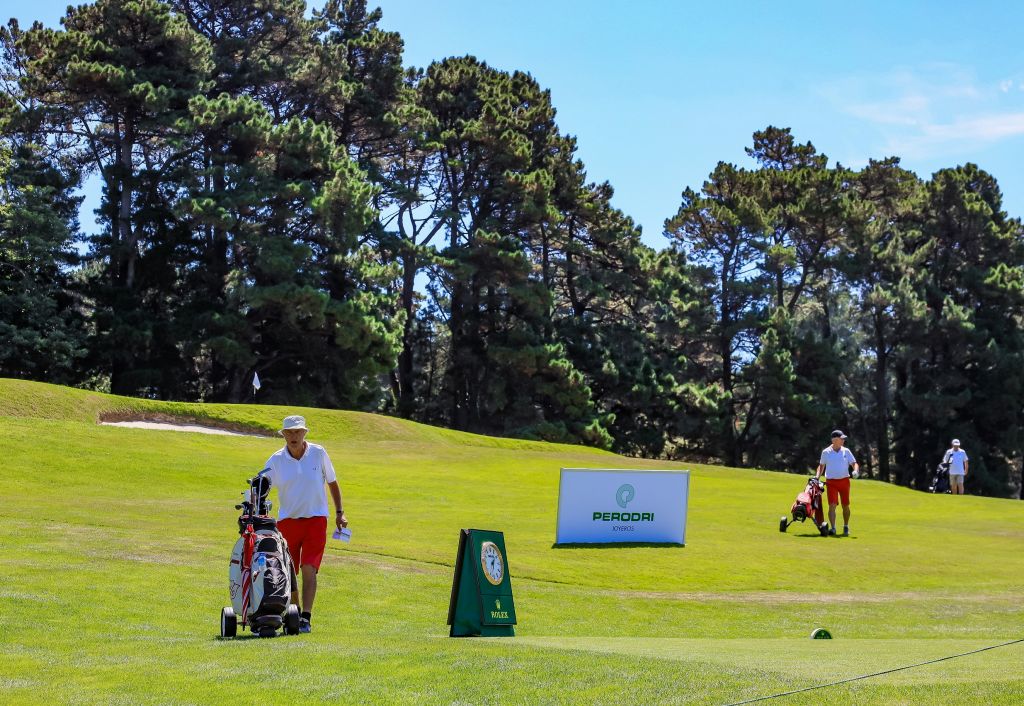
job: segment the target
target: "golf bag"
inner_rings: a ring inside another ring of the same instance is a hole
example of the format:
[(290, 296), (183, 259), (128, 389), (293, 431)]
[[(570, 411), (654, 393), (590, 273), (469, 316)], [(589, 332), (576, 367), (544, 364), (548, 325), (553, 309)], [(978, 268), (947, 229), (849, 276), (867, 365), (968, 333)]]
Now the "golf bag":
[(229, 585), (232, 607), (222, 609), (221, 631), (222, 637), (234, 637), (238, 623), (260, 637), (274, 636), (283, 625), (287, 634), (297, 634), (299, 630), (299, 616), (297, 607), (289, 603), (296, 580), (295, 571), (287, 544), (270, 513), (271, 504), (267, 499), (271, 482), (262, 472), (251, 480), (247, 500), (235, 507), (243, 511), (238, 520), (239, 536), (232, 553), (229, 568)]
[(937, 467), (928, 490), (933, 493), (947, 493), (950, 491), (949, 478), (950, 463), (946, 462), (940, 462)]
[(804, 522), (808, 517), (812, 517), (815, 525), (823, 536), (828, 533), (828, 524), (825, 522), (822, 497), (824, 491), (825, 483), (814, 477), (810, 477), (803, 491), (799, 493), (791, 508), (792, 519), (788, 520), (784, 515), (780, 520), (779, 527), (779, 532), (785, 532), (790, 524), (797, 521)]

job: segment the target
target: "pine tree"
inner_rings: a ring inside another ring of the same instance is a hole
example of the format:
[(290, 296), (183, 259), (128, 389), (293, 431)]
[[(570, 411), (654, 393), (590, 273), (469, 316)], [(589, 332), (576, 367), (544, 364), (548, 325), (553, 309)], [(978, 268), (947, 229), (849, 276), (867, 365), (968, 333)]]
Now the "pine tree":
[(154, 384), (153, 371), (166, 368), (168, 359), (177, 356), (172, 341), (160, 346), (159, 340), (167, 331), (164, 321), (152, 315), (163, 310), (162, 290), (173, 277), (160, 246), (166, 243), (167, 231), (177, 228), (172, 222), (163, 177), (190, 152), (175, 143), (190, 99), (204, 87), (209, 68), (209, 47), (165, 4), (156, 0), (98, 0), (95, 4), (69, 8), (60, 31), (33, 26), (17, 42), (29, 61), (20, 87), (44, 118), (41, 129), (47, 140), (59, 140), (85, 170), (99, 173), (103, 181), (102, 234), (93, 240), (90, 257), (99, 263), (90, 293), (97, 305), (95, 320), (96, 335), (90, 347), (99, 357), (98, 363), (109, 371), (112, 391), (119, 393), (150, 392)]
[(196, 322), (192, 355), (209, 355), (208, 384), (213, 399), (242, 400), (255, 370), (266, 383), (263, 399), (334, 406), (376, 407), (381, 393), (380, 376), (393, 366), (401, 317), (387, 288), (394, 277), (366, 237), (372, 231), (374, 190), (365, 173), (350, 156), (342, 121), (355, 85), (347, 79), (348, 65), (343, 63), (345, 42), (357, 40), (332, 27), (346, 21), (336, 3), (310, 20), (303, 16), (304, 3), (282, 0), (257, 3), (180, 1), (175, 6), (197, 31), (206, 36), (213, 49), (215, 83), (191, 103), (190, 128), (202, 144), (181, 213), (193, 226), (193, 257), (205, 265), (191, 273), (197, 295), (191, 301), (191, 319)]
[(776, 448), (771, 465), (804, 468), (817, 455), (818, 441), (831, 428), (844, 422), (842, 392), (837, 380), (846, 363), (832, 319), (837, 303), (835, 259), (844, 240), (851, 204), (848, 173), (840, 167), (828, 168), (828, 159), (810, 143), (797, 144), (789, 129), (768, 128), (754, 134), (754, 146), (746, 151), (759, 162), (754, 195), (766, 217), (763, 270), (771, 289), (759, 349), (767, 346), (768, 360), (791, 361), (793, 378), (788, 380), (787, 366), (767, 368), (779, 372), (780, 377), (768, 385), (755, 370), (750, 371), (762, 379), (762, 385), (752, 381), (750, 409), (743, 431), (749, 449), (767, 464), (767, 449)]
[(42, 146), (12, 137), (0, 141), (0, 377), (14, 377), (68, 384), (77, 383), (83, 378), (82, 361), (85, 355), (85, 320), (73, 286), (71, 269), (79, 260), (72, 244), (77, 237), (77, 210), (80, 200), (71, 194), (77, 183), (77, 175), (50, 162)]
[[(914, 346), (924, 333), (925, 305), (920, 294), (926, 254), (920, 235), (923, 190), (920, 180), (912, 173), (899, 167), (899, 159), (872, 161), (854, 177), (859, 209), (846, 232), (846, 244), (838, 265), (843, 279), (852, 288), (854, 325), (862, 332), (861, 347), (871, 353), (862, 361), (852, 360), (847, 375), (853, 382), (851, 386), (869, 392), (851, 413), (856, 419), (856, 428), (865, 430), (864, 439), (872, 453), (860, 453), (862, 468), (886, 480), (894, 480), (891, 452), (891, 439), (893, 423), (893, 358), (901, 351)], [(877, 459), (877, 468), (872, 468), (872, 457)]]
[(720, 387), (720, 416), (716, 423), (720, 452), (727, 464), (735, 466), (742, 463), (742, 447), (745, 441), (741, 428), (743, 416), (751, 400), (750, 390), (745, 389), (741, 371), (745, 359), (754, 355), (757, 339), (758, 318), (766, 300), (768, 283), (760, 268), (765, 254), (764, 233), (767, 215), (755, 198), (756, 174), (720, 162), (699, 193), (687, 188), (682, 195), (682, 203), (676, 215), (665, 223), (666, 233), (676, 241), (676, 247), (695, 270), (695, 276), (708, 285), (707, 295), (715, 310), (714, 322), (707, 332), (718, 370), (709, 381)]
[(15, 19), (6, 27), (0, 27), (0, 168), (0, 375), (71, 384), (80, 382), (84, 378), (85, 336), (85, 315), (73, 282), (73, 269), (80, 261), (73, 242), (79, 237), (77, 212), (81, 199), (72, 195), (80, 180), (76, 169), (48, 146), (39, 131), (39, 116), (32, 101), (23, 94), (20, 84), (25, 75), (27, 58), (18, 45), (23, 33)]
[(448, 404), (447, 423), (461, 429), (509, 431), (521, 435), (563, 440), (580, 438), (607, 443), (584, 380), (566, 356), (564, 347), (551, 337), (552, 296), (543, 272), (543, 224), (558, 218), (552, 202), (555, 180), (550, 153), (564, 147), (557, 132), (549, 94), (525, 73), (502, 73), (470, 57), (435, 62), (416, 82), (417, 104), (430, 118), (424, 122), (424, 147), (429, 159), (416, 188), (429, 195), (429, 208), (436, 221), (433, 225), (447, 240), (432, 274), (447, 315), (449, 352), (443, 388)]
[(921, 232), (927, 252), (921, 296), (927, 308), (923, 335), (899, 355), (895, 452), (898, 465), (908, 469), (907, 480), (920, 488), (926, 486), (929, 474), (953, 436), (960, 438), (971, 456), (969, 484), (972, 491), (1003, 496), (1010, 493), (1011, 461), (1019, 452), (1020, 399), (1024, 386), (1024, 340), (1019, 316), (1007, 313), (1021, 311), (1024, 306), (1024, 256), (1021, 224), (1003, 213), (997, 181), (972, 163), (962, 167), (938, 171), (927, 184)]

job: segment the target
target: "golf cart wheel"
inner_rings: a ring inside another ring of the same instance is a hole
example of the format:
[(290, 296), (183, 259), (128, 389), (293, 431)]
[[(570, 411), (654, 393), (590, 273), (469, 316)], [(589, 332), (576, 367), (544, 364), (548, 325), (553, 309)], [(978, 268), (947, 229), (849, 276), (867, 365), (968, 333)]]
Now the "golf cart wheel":
[(237, 632), (237, 619), (232, 607), (226, 607), (222, 609), (221, 618), (221, 637), (228, 638), (232, 638), (236, 636)]
[(287, 609), (284, 622), (286, 635), (295, 635), (299, 634), (300, 620), (300, 616), (298, 608), (295, 604), (290, 604)]
[(787, 529), (788, 525), (787, 518), (785, 517), (780, 518), (779, 531), (785, 533)]

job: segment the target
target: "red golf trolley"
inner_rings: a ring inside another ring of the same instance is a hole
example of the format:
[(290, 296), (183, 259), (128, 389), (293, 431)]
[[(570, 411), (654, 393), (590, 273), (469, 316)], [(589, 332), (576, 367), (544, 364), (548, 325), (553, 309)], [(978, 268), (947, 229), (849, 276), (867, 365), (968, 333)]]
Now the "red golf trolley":
[(799, 493), (791, 508), (792, 520), (784, 516), (780, 519), (779, 531), (784, 533), (790, 524), (798, 521), (803, 522), (811, 516), (822, 537), (828, 534), (828, 523), (824, 521), (823, 496), (826, 485), (822, 480), (810, 476), (803, 491)]

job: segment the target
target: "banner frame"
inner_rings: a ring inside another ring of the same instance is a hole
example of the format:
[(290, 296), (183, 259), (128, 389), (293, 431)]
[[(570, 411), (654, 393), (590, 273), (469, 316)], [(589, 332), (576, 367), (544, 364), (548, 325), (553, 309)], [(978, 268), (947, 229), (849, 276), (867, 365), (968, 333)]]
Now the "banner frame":
[(689, 517), (689, 502), (691, 471), (687, 469), (644, 469), (560, 467), (556, 514), (555, 546), (570, 546), (578, 544), (610, 545), (619, 544), (630, 544), (628, 540), (617, 542), (613, 541), (603, 542), (559, 542), (559, 529), (561, 521), (563, 497), (562, 492), (564, 473), (569, 472), (644, 474), (647, 475), (668, 473), (686, 476), (686, 492), (684, 517), (682, 530), (683, 542), (639, 542), (643, 544), (657, 544), (681, 546), (686, 546), (686, 535)]

